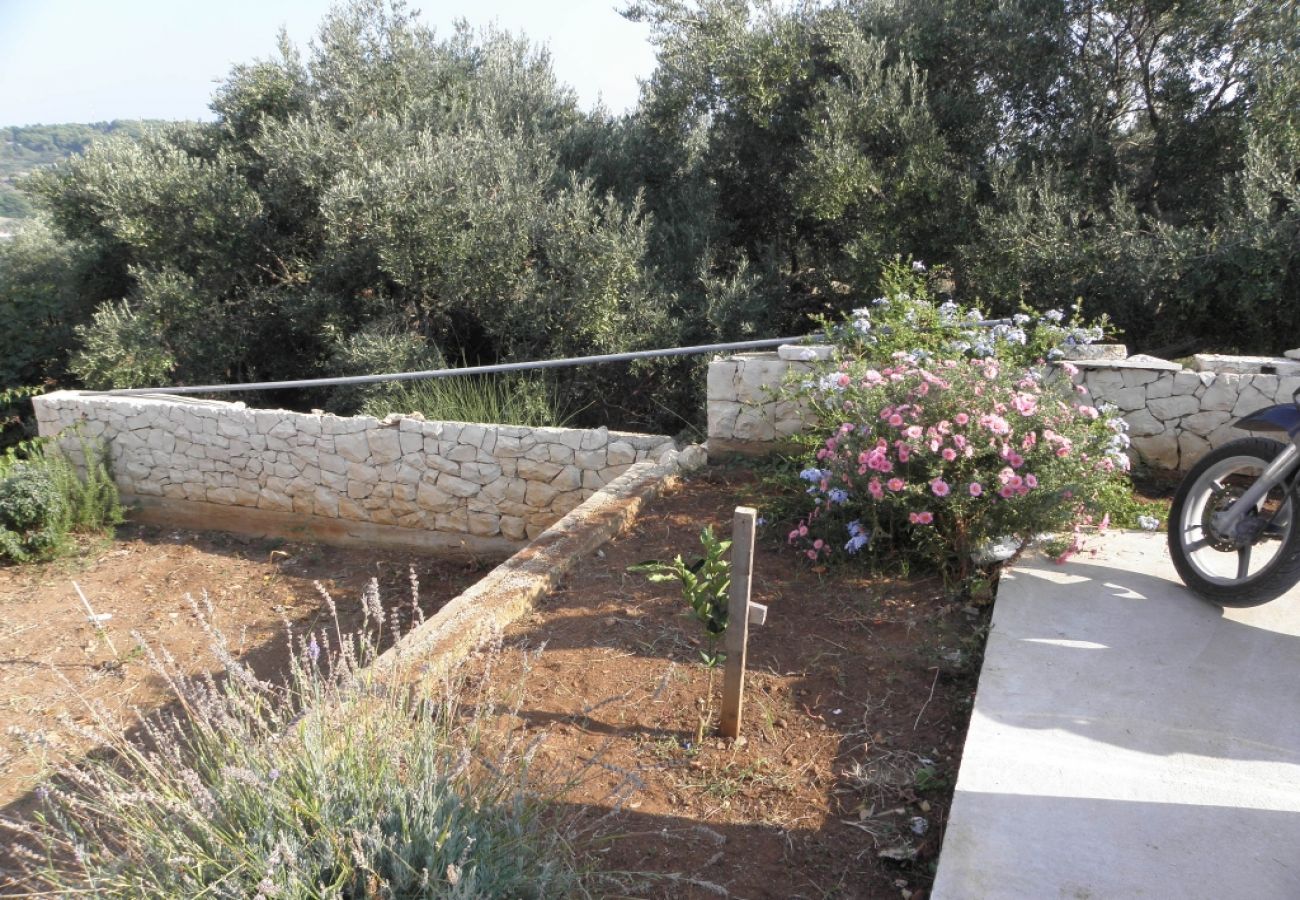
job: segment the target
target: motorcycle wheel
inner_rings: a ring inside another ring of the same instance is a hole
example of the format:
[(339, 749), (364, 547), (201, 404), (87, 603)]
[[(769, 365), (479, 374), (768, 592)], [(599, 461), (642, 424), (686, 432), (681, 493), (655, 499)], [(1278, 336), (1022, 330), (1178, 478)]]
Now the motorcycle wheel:
[(1300, 581), (1300, 528), (1295, 520), (1293, 499), (1285, 484), (1273, 488), (1256, 509), (1271, 522), (1252, 543), (1242, 547), (1209, 530), (1210, 516), (1229, 507), (1259, 476), (1284, 445), (1268, 438), (1245, 438), (1219, 447), (1202, 458), (1186, 475), (1176, 493), (1169, 515), (1168, 545), (1175, 568), (1186, 585), (1204, 599), (1223, 607), (1252, 607), (1275, 599)]

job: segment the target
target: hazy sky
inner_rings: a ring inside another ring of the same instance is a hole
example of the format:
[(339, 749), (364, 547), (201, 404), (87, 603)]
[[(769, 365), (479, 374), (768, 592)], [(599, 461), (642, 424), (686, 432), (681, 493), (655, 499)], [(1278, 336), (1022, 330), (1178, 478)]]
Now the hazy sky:
[[(283, 25), (294, 43), (305, 50), (331, 0), (0, 0), (0, 126), (42, 123), (106, 121), (118, 118), (211, 119), (207, 104), (214, 89), (234, 64), (272, 55), (278, 30)], [(639, 78), (649, 77), (655, 62), (644, 25), (628, 22), (617, 14), (618, 0), (479, 0), (412, 2), (424, 22), (447, 34), (458, 17), (479, 28), (492, 22), (549, 46), (558, 78), (574, 87), (584, 108), (591, 108), (600, 96), (611, 111), (620, 112), (636, 103)]]

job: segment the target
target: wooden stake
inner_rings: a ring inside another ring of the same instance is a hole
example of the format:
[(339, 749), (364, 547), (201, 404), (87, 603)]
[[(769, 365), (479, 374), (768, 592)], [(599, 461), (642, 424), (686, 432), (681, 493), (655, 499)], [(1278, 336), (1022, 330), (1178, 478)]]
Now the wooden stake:
[(728, 612), (728, 623), (724, 640), (726, 661), (721, 712), (720, 735), (735, 738), (739, 736), (742, 713), (748, 630), (750, 619), (750, 602), (753, 562), (753, 551), (757, 510), (747, 507), (737, 507), (734, 514), (732, 540), (731, 579)]

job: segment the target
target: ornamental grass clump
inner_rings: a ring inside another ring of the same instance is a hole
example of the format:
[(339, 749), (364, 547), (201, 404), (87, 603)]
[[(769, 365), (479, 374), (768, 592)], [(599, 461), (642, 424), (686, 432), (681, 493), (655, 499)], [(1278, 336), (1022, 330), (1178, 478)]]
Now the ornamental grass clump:
[[(465, 680), (430, 682), (411, 671), (391, 671), (383, 682), (365, 667), (379, 654), (379, 626), (392, 627), (399, 617), (381, 607), (374, 583), (363, 599), (369, 627), (362, 635), (347, 635), (338, 627), (290, 637), (285, 681), (266, 682), (232, 655), (227, 639), (208, 625), (214, 653), (226, 669), (220, 676), (183, 677), (172, 660), (149, 653), (156, 671), (175, 691), (174, 713), (140, 719), (134, 740), (98, 712), (99, 728), (81, 731), (105, 750), (63, 768), (40, 792), (44, 801), (34, 822), (4, 822), (12, 855), (26, 861), (29, 888), (38, 893), (72, 893), (106, 897), (337, 898), (569, 897), (585, 893), (575, 866), (574, 831), (549, 800), (568, 785), (546, 779), (531, 763), (537, 740), (525, 743), (492, 727), (511, 700), (496, 694), (489, 671), (472, 692)], [(211, 608), (194, 604), (199, 620), (207, 623)]]

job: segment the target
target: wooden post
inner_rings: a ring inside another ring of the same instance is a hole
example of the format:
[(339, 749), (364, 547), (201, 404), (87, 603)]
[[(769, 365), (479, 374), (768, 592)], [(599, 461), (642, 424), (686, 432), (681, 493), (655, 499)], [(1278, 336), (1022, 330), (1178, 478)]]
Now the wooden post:
[(753, 562), (753, 551), (757, 510), (747, 507), (737, 507), (734, 514), (732, 540), (731, 578), (728, 611), (728, 623), (724, 640), (726, 659), (720, 727), (720, 735), (735, 738), (739, 736), (742, 713), (748, 630), (751, 615), (750, 602)]

